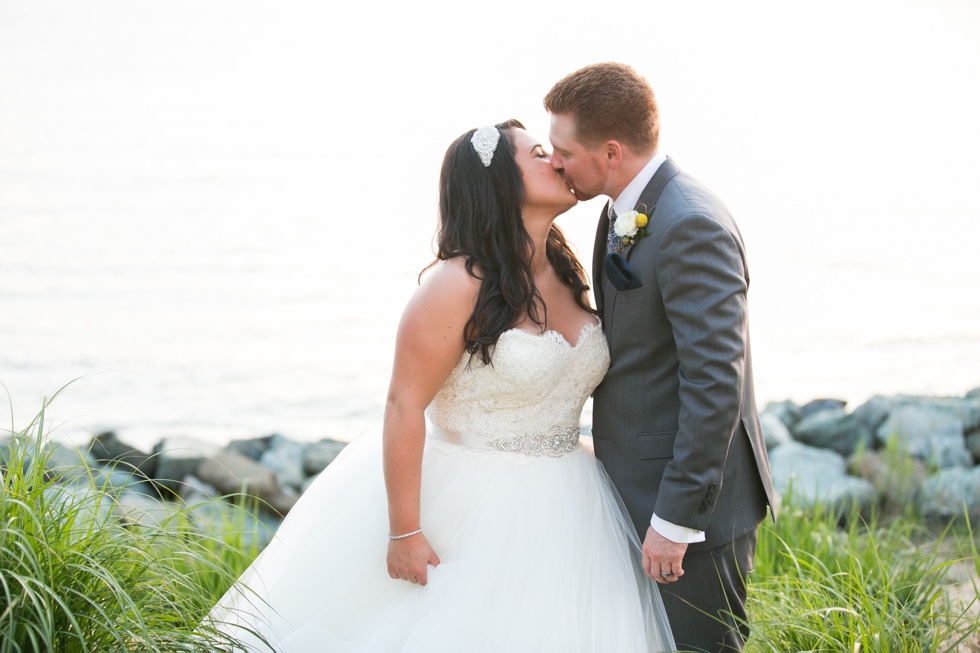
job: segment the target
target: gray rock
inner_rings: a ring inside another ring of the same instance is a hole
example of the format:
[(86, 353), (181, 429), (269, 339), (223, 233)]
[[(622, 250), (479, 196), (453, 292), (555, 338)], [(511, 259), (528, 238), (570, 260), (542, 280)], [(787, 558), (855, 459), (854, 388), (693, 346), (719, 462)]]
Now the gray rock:
[(157, 459), (156, 480), (158, 485), (168, 491), (174, 496), (179, 496), (180, 490), (180, 483), (185, 476), (195, 474), (200, 464), (205, 460), (219, 451), (220, 447), (214, 444), (186, 437), (168, 437), (159, 442), (153, 449)]
[(935, 397), (908, 395), (879, 396), (874, 397), (853, 412), (864, 421), (873, 432), (877, 431), (892, 412), (899, 408), (909, 406), (929, 408), (958, 417), (962, 422), (964, 432), (969, 433), (980, 429), (980, 397)]
[(821, 448), (831, 449), (844, 456), (848, 456), (860, 449), (873, 448), (873, 436), (862, 421), (846, 413), (841, 405), (827, 408), (811, 413), (802, 419), (791, 430), (796, 439), (805, 444)]
[(800, 407), (800, 414), (801, 418), (805, 418), (813, 414), (827, 410), (838, 410), (843, 411), (846, 405), (846, 401), (828, 398), (814, 399)]
[(69, 483), (86, 478), (90, 475), (90, 468), (96, 463), (88, 452), (60, 442), (50, 442), (47, 448), (48, 458), (46, 462), (48, 477), (58, 482)]
[(280, 485), (291, 488), (298, 491), (306, 478), (303, 468), (304, 456), (306, 445), (296, 442), (279, 435), (274, 435), (269, 446), (259, 460), (261, 464), (271, 469), (275, 473)]
[(268, 495), (276, 492), (280, 489), (274, 473), (246, 456), (230, 451), (220, 451), (202, 463), (198, 469), (198, 478), (214, 487), (223, 494), (230, 494), (242, 491), (255, 496)]
[(903, 512), (905, 508), (914, 504), (918, 497), (922, 485), (929, 475), (927, 467), (921, 460), (895, 452), (866, 451), (851, 456), (847, 462), (847, 468), (850, 473), (871, 483), (874, 487), (884, 507), (891, 512)]
[(194, 505), (188, 511), (198, 529), (222, 541), (239, 544), (246, 550), (253, 547), (257, 550), (263, 549), (272, 539), (282, 521), (281, 517), (265, 513), (258, 513), (225, 501), (216, 500)]
[(212, 485), (205, 482), (193, 475), (188, 475), (183, 478), (180, 487), (180, 497), (188, 506), (220, 497), (220, 492)]
[(876, 433), (881, 425), (888, 417), (893, 407), (894, 402), (891, 398), (880, 395), (875, 395), (863, 404), (859, 406), (851, 413), (854, 417), (862, 422), (871, 433)]
[(930, 464), (943, 468), (972, 466), (972, 458), (966, 447), (962, 419), (955, 413), (948, 410), (940, 410), (931, 405), (913, 404), (903, 404), (893, 409), (886, 420), (879, 428), (877, 434), (880, 441), (886, 443), (894, 441), (899, 449)]
[(792, 436), (789, 430), (779, 417), (775, 413), (767, 412), (760, 413), (760, 422), (767, 449), (772, 450), (781, 445), (793, 440)]
[(106, 493), (117, 494), (127, 491), (139, 491), (143, 493), (153, 493), (153, 489), (146, 485), (147, 481), (133, 470), (132, 473), (121, 467), (92, 467), (88, 473), (78, 478), (77, 482), (84, 484), (88, 483), (98, 490)]
[(132, 492), (123, 492), (116, 499), (113, 509), (114, 515), (124, 523), (152, 527), (158, 526), (170, 519), (176, 514), (176, 509), (168, 504), (157, 499), (143, 494)]
[[(74, 523), (71, 529), (77, 532), (82, 532), (90, 527), (105, 523), (112, 519), (112, 508), (113, 502), (110, 495), (98, 489), (86, 481), (72, 483), (57, 483), (48, 485), (43, 491), (45, 501), (49, 508), (56, 510), (63, 508), (70, 512), (74, 517)], [(57, 516), (55, 511), (51, 517)]]
[(791, 400), (785, 400), (780, 402), (771, 402), (766, 405), (764, 412), (776, 415), (787, 427), (791, 427), (803, 417), (800, 408)]
[(967, 437), (966, 442), (967, 449), (971, 454), (975, 463), (980, 465), (980, 433), (973, 433)]
[(121, 441), (115, 432), (109, 431), (94, 436), (90, 442), (88, 449), (91, 458), (102, 465), (120, 468), (126, 471), (137, 471), (145, 478), (152, 479), (156, 473), (157, 459)]
[(980, 387), (972, 389), (966, 393), (965, 392), (965, 397), (971, 399), (976, 399), (980, 400)]
[(258, 498), (267, 503), (279, 513), (285, 515), (298, 498), (296, 494), (285, 491), (280, 485), (273, 471), (240, 454), (225, 450), (217, 452), (214, 456), (204, 461), (197, 470), (197, 477), (216, 488), (219, 493), (226, 494), (242, 493)]
[(268, 449), (275, 435), (270, 435), (257, 438), (234, 440), (229, 443), (226, 448), (231, 451), (238, 453), (258, 462), (262, 456)]
[(959, 468), (944, 469), (926, 480), (921, 490), (918, 504), (920, 513), (924, 518), (935, 521), (947, 522), (951, 520), (961, 521), (965, 516), (964, 507), (972, 524), (980, 523), (980, 466), (969, 469)]
[(310, 476), (318, 474), (324, 470), (340, 453), (346, 446), (347, 443), (325, 438), (325, 439), (307, 446), (303, 458), (303, 470), (306, 475)]
[(980, 398), (956, 397), (915, 397), (911, 403), (930, 407), (959, 417), (963, 424), (964, 431), (968, 433), (980, 430)]
[(796, 505), (811, 506), (818, 503), (826, 504), (835, 513), (844, 514), (854, 506), (866, 515), (876, 500), (875, 490), (870, 482), (846, 474), (846, 463), (841, 455), (831, 450), (812, 447), (798, 442), (790, 442), (779, 447), (770, 454), (770, 464), (774, 487), (777, 493), (784, 497), (790, 492)]

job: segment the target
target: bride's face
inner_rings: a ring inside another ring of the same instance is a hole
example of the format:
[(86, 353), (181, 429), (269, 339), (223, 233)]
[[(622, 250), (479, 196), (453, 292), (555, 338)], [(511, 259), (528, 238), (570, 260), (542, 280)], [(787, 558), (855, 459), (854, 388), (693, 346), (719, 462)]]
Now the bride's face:
[(522, 207), (526, 212), (530, 209), (544, 209), (556, 216), (568, 210), (577, 203), (577, 199), (563, 179), (552, 166), (550, 156), (540, 142), (523, 129), (516, 128), (512, 130), (516, 163), (521, 171), (525, 190), (525, 197)]

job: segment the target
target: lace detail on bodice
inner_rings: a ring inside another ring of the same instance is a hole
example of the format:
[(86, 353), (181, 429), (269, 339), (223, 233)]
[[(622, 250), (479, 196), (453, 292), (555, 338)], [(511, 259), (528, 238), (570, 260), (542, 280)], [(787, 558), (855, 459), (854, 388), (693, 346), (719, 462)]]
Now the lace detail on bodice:
[[(463, 435), (468, 443), (475, 443), (477, 447), (532, 454), (529, 438), (540, 438), (558, 431), (568, 432), (578, 426), (582, 407), (607, 370), (609, 363), (608, 348), (600, 324), (593, 322), (583, 326), (573, 347), (556, 331), (533, 334), (515, 328), (502, 333), (495, 347), (491, 364), (487, 365), (465, 353), (427, 410), (428, 419), (440, 430)], [(490, 442), (517, 438), (515, 445)]]

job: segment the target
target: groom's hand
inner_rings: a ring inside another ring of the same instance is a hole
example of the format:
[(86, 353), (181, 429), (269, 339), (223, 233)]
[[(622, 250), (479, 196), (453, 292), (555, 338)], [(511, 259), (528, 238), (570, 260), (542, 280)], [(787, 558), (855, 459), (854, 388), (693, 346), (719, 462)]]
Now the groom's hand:
[(643, 566), (645, 572), (650, 578), (659, 583), (664, 584), (675, 582), (684, 574), (682, 561), (688, 547), (687, 543), (675, 543), (662, 536), (651, 525), (647, 532), (642, 546)]

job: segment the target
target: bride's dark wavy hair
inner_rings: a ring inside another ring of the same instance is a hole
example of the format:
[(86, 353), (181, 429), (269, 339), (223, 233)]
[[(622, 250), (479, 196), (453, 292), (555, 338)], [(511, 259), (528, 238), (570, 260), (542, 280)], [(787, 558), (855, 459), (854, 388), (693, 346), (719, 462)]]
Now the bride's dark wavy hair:
[[(503, 332), (516, 326), (525, 316), (540, 327), (547, 322), (546, 308), (534, 282), (531, 266), (534, 244), (524, 227), (521, 207), (526, 195), (526, 189), (515, 156), (512, 129), (525, 127), (514, 119), (495, 125), (502, 135), (489, 167), (485, 167), (470, 141), (475, 129), (464, 133), (449, 146), (443, 161), (440, 178), (439, 211), (440, 225), (436, 236), (437, 258), (427, 269), (440, 260), (465, 257), (467, 272), (481, 282), (475, 306), (464, 331), (467, 353), (478, 355), (485, 365), (490, 363), (494, 346)], [(559, 227), (553, 224), (546, 240), (546, 253), (560, 280), (572, 289), (578, 306), (593, 314), (597, 313), (586, 302), (588, 287), (582, 267)]]

